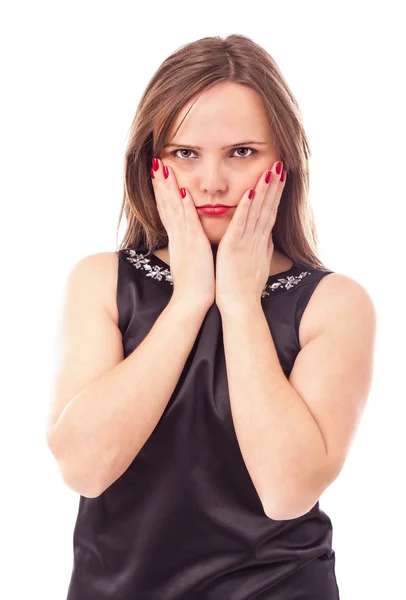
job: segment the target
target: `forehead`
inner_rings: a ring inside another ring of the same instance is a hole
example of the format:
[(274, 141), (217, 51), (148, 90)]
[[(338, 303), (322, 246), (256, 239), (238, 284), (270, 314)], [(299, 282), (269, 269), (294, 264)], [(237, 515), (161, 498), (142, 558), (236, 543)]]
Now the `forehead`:
[[(261, 98), (253, 89), (233, 82), (221, 82), (211, 88), (196, 95), (181, 107), (175, 117), (169, 129), (166, 142), (188, 142), (192, 144), (197, 141), (210, 143), (210, 139), (217, 140), (221, 139), (224, 144), (232, 143), (237, 139), (257, 139), (267, 140), (273, 137), (268, 118)], [(176, 131), (176, 138), (173, 137)]]

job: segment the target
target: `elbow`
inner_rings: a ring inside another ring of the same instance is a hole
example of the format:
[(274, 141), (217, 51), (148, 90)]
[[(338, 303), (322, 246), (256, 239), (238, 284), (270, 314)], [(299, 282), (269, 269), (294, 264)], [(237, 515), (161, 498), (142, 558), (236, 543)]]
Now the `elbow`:
[(60, 467), (61, 476), (66, 485), (73, 491), (87, 498), (98, 498), (104, 491), (106, 486), (101, 486), (99, 482), (89, 477), (85, 477), (79, 473), (65, 470), (65, 471)]
[(275, 521), (280, 521), (291, 520), (299, 518), (310, 512), (318, 502), (319, 498), (314, 495), (307, 497), (303, 494), (298, 494), (293, 498), (281, 500), (280, 498), (278, 503), (268, 503), (264, 504), (264, 511), (267, 517)]
[(101, 495), (106, 487), (101, 485), (98, 480), (96, 481), (94, 476), (90, 476), (88, 472), (84, 472), (83, 465), (81, 469), (72, 466), (68, 464), (63, 454), (56, 444), (55, 439), (51, 437), (47, 437), (47, 445), (55, 460), (60, 474), (65, 484), (73, 491), (87, 498), (95, 498)]
[(75, 469), (68, 469), (67, 467), (57, 460), (58, 465), (61, 476), (65, 484), (73, 491), (87, 498), (95, 498), (101, 495), (104, 490), (104, 488), (92, 477), (87, 476)]
[(80, 481), (77, 477), (69, 476), (61, 472), (62, 478), (67, 486), (73, 491), (87, 498), (95, 498), (101, 495), (103, 491), (100, 486), (90, 485), (89, 486), (89, 482), (84, 482)]
[(310, 512), (315, 506), (326, 489), (335, 478), (324, 470), (314, 474), (305, 481), (302, 481), (300, 485), (290, 486), (289, 493), (287, 492), (278, 498), (267, 499), (264, 508), (266, 515), (273, 520), (290, 520), (299, 518)]
[(269, 519), (276, 521), (283, 521), (296, 519), (306, 514), (310, 511), (312, 507), (301, 508), (295, 507), (295, 509), (288, 510), (284, 506), (284, 510), (274, 511), (276, 510), (265, 511), (265, 513)]

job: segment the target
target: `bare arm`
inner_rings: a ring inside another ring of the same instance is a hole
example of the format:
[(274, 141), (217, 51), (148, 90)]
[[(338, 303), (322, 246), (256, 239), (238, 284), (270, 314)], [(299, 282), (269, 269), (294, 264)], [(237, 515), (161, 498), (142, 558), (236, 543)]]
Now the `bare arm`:
[[(88, 497), (98, 496), (123, 474), (134, 459), (156, 426), (176, 386), (196, 338), (208, 308), (196, 306), (189, 300), (182, 300), (173, 296), (165, 309), (164, 309), (143, 341), (126, 359), (122, 360), (85, 387), (68, 402), (54, 426), (48, 438), (49, 447), (57, 459), (66, 481), (71, 488)], [(106, 334), (105, 344), (114, 343), (122, 344), (118, 329), (111, 316), (104, 310), (92, 329), (97, 330), (100, 344), (100, 327), (104, 327)], [(70, 326), (80, 328), (82, 323), (78, 320)]]

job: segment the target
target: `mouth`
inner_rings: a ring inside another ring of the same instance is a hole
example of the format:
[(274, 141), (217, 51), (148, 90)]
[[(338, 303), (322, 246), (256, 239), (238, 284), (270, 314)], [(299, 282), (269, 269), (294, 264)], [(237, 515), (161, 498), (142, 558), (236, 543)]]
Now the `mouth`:
[(204, 205), (196, 206), (196, 208), (218, 208), (222, 207), (227, 208), (231, 208), (231, 206), (222, 204), (208, 204)]
[(210, 206), (206, 206), (196, 207), (198, 211), (204, 214), (212, 216), (221, 215), (227, 212), (232, 208), (231, 206), (217, 205), (208, 205)]

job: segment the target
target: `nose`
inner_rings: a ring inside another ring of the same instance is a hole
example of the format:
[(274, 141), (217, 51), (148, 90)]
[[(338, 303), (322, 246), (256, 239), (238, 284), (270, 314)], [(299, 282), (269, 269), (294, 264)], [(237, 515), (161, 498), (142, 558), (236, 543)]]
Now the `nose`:
[(202, 192), (211, 196), (220, 193), (224, 193), (227, 189), (227, 181), (225, 176), (221, 173), (221, 169), (215, 165), (210, 165), (203, 170), (198, 174), (199, 182), (199, 187)]

